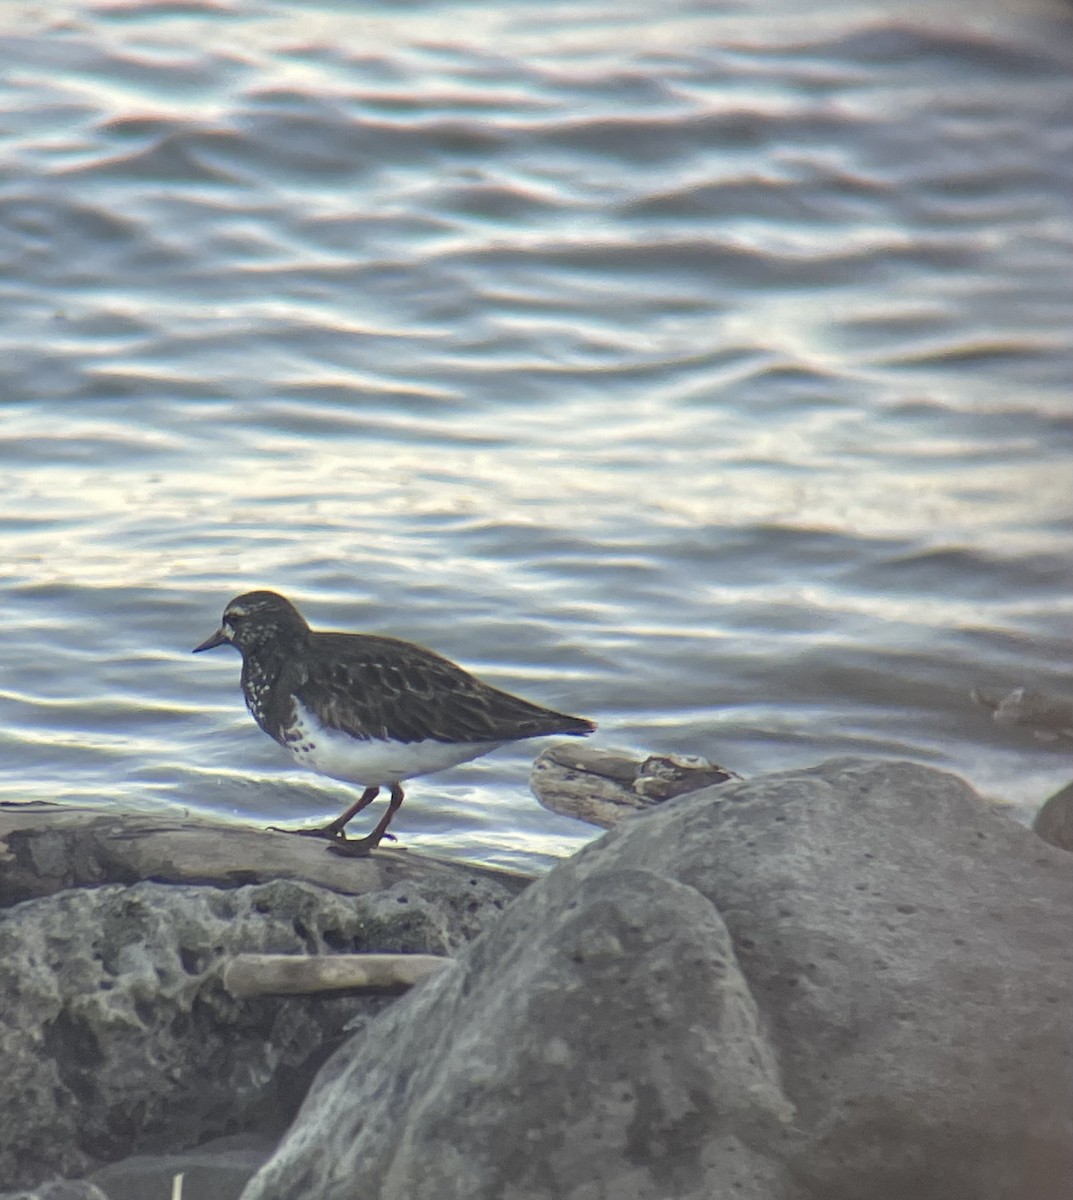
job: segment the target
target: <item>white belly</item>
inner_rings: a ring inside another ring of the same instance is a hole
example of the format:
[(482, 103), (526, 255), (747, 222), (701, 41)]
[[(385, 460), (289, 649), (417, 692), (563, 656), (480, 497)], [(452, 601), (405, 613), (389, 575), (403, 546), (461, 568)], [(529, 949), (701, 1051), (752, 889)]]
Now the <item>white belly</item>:
[(413, 743), (356, 739), (338, 731), (325, 728), (296, 700), (297, 719), (293, 728), (286, 731), (284, 745), (296, 763), (328, 777), (365, 786), (382, 786), (409, 778), (437, 772), (478, 757), (498, 747), (503, 742), (447, 743), (430, 740)]

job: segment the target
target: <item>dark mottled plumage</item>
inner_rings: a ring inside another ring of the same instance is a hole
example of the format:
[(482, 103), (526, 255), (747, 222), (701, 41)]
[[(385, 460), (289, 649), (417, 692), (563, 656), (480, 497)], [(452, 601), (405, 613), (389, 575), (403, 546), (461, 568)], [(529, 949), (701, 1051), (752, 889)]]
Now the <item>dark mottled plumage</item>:
[(546, 709), (487, 685), (443, 657), (417, 645), (389, 637), (312, 631), (294, 605), (273, 591), (256, 591), (236, 597), (226, 608), (221, 628), (194, 652), (230, 643), (243, 653), (242, 686), (248, 708), (261, 728), (291, 752), (297, 762), (327, 774), (368, 785), (360, 801), (320, 833), (345, 841), (344, 824), (374, 798), (380, 786), (391, 786), (392, 802), (384, 819), (369, 837), (345, 846), (361, 853), (378, 844), (403, 796), (400, 779), (428, 773), (478, 756), (506, 742), (554, 734), (584, 735), (596, 728), (591, 721)]

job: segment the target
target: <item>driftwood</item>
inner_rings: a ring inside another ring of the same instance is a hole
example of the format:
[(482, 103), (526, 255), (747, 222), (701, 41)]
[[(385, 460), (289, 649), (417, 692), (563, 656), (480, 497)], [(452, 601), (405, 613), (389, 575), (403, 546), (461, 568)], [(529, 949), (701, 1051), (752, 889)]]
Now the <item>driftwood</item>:
[(467, 876), (499, 882), (516, 893), (527, 885), (529, 878), (504, 870), (438, 860), (428, 856), (384, 845), (363, 858), (344, 858), (328, 853), (328, 841), (277, 832), (193, 814), (92, 809), (66, 804), (0, 805), (0, 907), (74, 887), (153, 880), (158, 882), (236, 887), (279, 879), (300, 879), (352, 895), (382, 891), (400, 882)]
[(695, 756), (653, 755), (641, 760), (630, 754), (559, 742), (545, 750), (534, 763), (530, 780), (532, 790), (540, 803), (549, 810), (609, 829), (628, 815), (652, 808), (678, 795), (741, 778), (733, 772)]
[(451, 959), (443, 956), (420, 954), (363, 954), (307, 955), (253, 954), (237, 954), (223, 969), (222, 980), (227, 991), (237, 1000), (263, 995), (292, 995), (344, 990), (378, 991), (406, 989), (450, 963)]

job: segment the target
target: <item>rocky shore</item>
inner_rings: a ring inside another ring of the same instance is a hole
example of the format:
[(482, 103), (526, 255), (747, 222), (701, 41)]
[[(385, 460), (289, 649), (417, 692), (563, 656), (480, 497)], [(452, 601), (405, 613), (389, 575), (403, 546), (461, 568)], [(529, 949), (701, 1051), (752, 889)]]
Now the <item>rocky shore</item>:
[[(910, 763), (838, 760), (805, 770), (711, 784), (707, 764), (555, 761), (538, 760), (533, 784), (544, 801), (578, 795), (611, 831), (536, 882), (385, 849), (366, 860), (338, 859), (317, 842), (225, 826), (53, 809), (0, 812), (0, 1059), (6, 1083), (0, 1118), (0, 1187), (35, 1200), (167, 1200), (179, 1175), (185, 1200), (488, 1200), (855, 1199), (1050, 1200), (1067, 1195), (1073, 1160), (1069, 1031), (1073, 1000), (1073, 859), (950, 775)], [(239, 954), (336, 956), (365, 952), (452, 957), (405, 994), (380, 990), (237, 996), (225, 987), (226, 969)], [(691, 768), (706, 787), (674, 796)]]

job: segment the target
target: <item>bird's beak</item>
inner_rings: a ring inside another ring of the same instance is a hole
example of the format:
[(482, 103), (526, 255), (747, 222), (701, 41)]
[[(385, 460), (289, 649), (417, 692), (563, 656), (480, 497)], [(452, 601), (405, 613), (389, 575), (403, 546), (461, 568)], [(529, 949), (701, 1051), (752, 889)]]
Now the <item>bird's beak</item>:
[(195, 648), (192, 652), (196, 653), (212, 649), (222, 645), (230, 643), (230, 639), (225, 629), (221, 627), (206, 640)]

